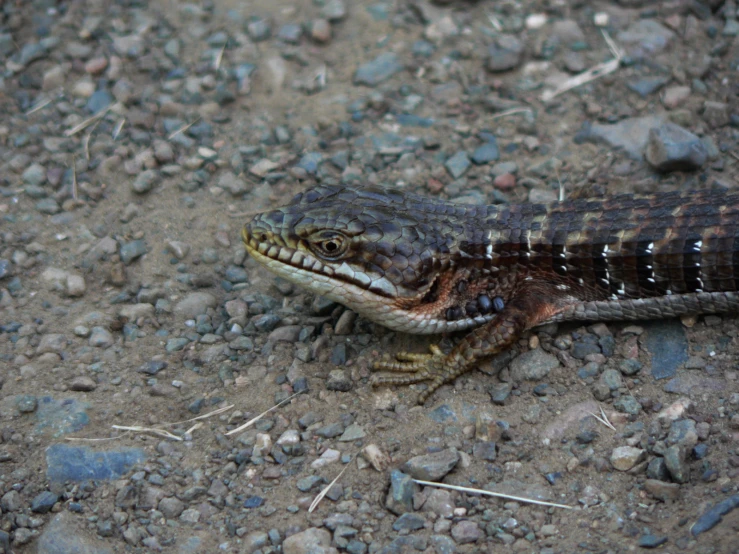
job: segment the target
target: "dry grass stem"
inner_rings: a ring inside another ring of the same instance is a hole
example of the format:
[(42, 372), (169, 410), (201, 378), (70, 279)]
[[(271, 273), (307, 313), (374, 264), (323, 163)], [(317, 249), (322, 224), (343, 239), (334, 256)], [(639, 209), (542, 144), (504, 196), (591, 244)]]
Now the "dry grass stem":
[(72, 197), (74, 201), (78, 201), (78, 186), (76, 170), (76, 162), (73, 156), (71, 156), (71, 167), (73, 172), (72, 193)]
[(179, 441), (183, 441), (183, 438), (176, 435), (165, 430), (157, 428), (152, 427), (130, 426), (125, 426), (113, 425), (112, 428), (115, 429), (142, 433), (150, 433), (166, 438), (173, 440)]
[(567, 80), (556, 88), (552, 90), (547, 90), (542, 93), (540, 97), (542, 101), (546, 102), (565, 92), (589, 82), (593, 81), (617, 70), (624, 53), (616, 44), (604, 30), (602, 31), (604, 38), (611, 52), (614, 56), (614, 59), (599, 64)]
[(449, 489), (472, 494), (477, 494), (481, 495), (507, 499), (524, 503), (529, 503), (566, 509), (576, 509), (572, 506), (571, 506), (543, 501), (522, 497), (489, 491), (481, 489), (477, 489), (441, 483), (418, 480), (414, 479), (413, 481), (421, 485), (430, 486)]
[(28, 111), (23, 115), (28, 116), (38, 111), (39, 111), (48, 105), (54, 100), (50, 99), (47, 99), (43, 101), (42, 101), (28, 110)]
[(114, 128), (112, 135), (113, 140), (117, 139), (125, 124), (126, 120), (125, 118), (121, 118)]
[(348, 468), (352, 460), (349, 461), (341, 471), (327, 486), (323, 488), (313, 501), (309, 507), (308, 512), (311, 514), (320, 502), (326, 495), (331, 488), (338, 480), (344, 473)]
[(222, 62), (223, 56), (226, 48), (226, 44), (224, 43), (223, 47), (221, 48), (219, 52), (216, 56), (214, 60), (214, 68), (217, 72), (218, 71)]
[(64, 132), (65, 136), (70, 137), (85, 129), (97, 121), (101, 119), (110, 111), (114, 108), (120, 105), (116, 103), (109, 106), (99, 112), (91, 117), (83, 121), (71, 129)]
[(602, 424), (607, 427), (614, 431), (616, 431), (615, 427), (609, 420), (605, 412), (601, 406), (599, 406), (602, 415), (599, 416), (591, 412), (586, 412), (593, 417)]
[(84, 149), (86, 160), (88, 161), (90, 160), (89, 145), (92, 135), (101, 120), (97, 120), (92, 127), (89, 132), (85, 137), (84, 142), (83, 140), (84, 145)]
[(267, 414), (273, 411), (281, 406), (290, 400), (303, 392), (302, 391), (295, 393), (272, 407), (253, 418), (244, 424), (224, 434), (227, 436), (235, 434), (240, 432), (250, 427), (259, 420)]
[(519, 107), (517, 108), (512, 108), (490, 116), (490, 119), (496, 119), (519, 113), (532, 112), (533, 110), (527, 107)]
[(198, 122), (200, 118), (198, 117), (192, 122), (187, 124), (171, 133), (167, 138), (167, 140), (171, 140), (172, 139), (179, 134), (185, 131)]

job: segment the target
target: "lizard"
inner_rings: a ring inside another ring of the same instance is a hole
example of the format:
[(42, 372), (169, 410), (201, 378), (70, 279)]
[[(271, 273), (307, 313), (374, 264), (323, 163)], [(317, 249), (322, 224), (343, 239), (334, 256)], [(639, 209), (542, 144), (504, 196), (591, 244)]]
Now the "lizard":
[(448, 355), (432, 344), (429, 354), (398, 352), (393, 360), (375, 361), (373, 368), (388, 373), (372, 375), (373, 385), (429, 382), (417, 400), (422, 404), (440, 386), (471, 370), (480, 360), (509, 348), (529, 329), (549, 322), (637, 320), (739, 311), (739, 191), (717, 190), (660, 193), (643, 197), (625, 194), (597, 199), (579, 199), (547, 204), (468, 205), (377, 186), (321, 184), (296, 195), (286, 206), (256, 215), (241, 231), (246, 251), (267, 269), (289, 281), (342, 304), (361, 315), (392, 330), (422, 335), (468, 331)]

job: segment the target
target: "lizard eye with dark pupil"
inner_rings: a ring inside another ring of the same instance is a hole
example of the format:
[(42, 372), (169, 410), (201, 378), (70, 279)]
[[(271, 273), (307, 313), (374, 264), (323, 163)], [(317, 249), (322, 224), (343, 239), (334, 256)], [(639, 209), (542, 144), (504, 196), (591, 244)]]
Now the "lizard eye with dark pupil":
[(325, 248), (327, 252), (332, 253), (336, 252), (339, 248), (339, 245), (335, 242), (331, 241), (324, 243), (324, 248)]

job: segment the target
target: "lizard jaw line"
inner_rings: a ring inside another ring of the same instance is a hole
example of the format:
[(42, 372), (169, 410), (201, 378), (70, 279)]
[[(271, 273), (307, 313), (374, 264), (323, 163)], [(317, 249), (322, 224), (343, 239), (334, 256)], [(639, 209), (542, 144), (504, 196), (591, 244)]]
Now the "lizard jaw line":
[[(434, 318), (405, 310), (399, 307), (390, 299), (374, 293), (347, 280), (315, 270), (304, 269), (278, 259), (279, 250), (274, 257), (259, 251), (269, 252), (275, 245), (266, 245), (262, 248), (255, 248), (256, 241), (245, 242), (246, 250), (255, 260), (273, 273), (295, 284), (346, 306), (361, 315), (379, 324), (396, 331), (417, 334), (435, 334), (462, 330), (483, 324), (493, 318), (488, 316), (455, 321)], [(277, 247), (282, 250), (287, 247)]]

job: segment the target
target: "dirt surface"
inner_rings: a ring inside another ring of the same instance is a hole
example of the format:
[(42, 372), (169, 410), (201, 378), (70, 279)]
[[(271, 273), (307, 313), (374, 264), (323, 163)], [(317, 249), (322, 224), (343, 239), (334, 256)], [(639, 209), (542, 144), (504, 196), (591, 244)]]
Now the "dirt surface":
[[(440, 6), (422, 0), (367, 3), (214, 0), (210, 2), (9, 0), (2, 4), (0, 51), (5, 59), (0, 91), (0, 552), (500, 552), (626, 552), (642, 548), (709, 553), (739, 552), (739, 329), (735, 315), (633, 324), (550, 325), (528, 334), (515, 349), (437, 391), (424, 406), (416, 406), (417, 388), (371, 388), (371, 361), (399, 350), (425, 351), (433, 339), (396, 334), (276, 279), (245, 256), (238, 233), (251, 214), (286, 202), (292, 195), (319, 181), (380, 184), (471, 203), (555, 202), (561, 185), (569, 196), (739, 187), (739, 24), (734, 0), (582, 2), (455, 2)], [(408, 476), (565, 504), (570, 509), (442, 491), (411, 483)], [(556, 95), (558, 85), (601, 63), (597, 77)], [(228, 433), (295, 393), (299, 393), (241, 433)], [(314, 512), (307, 509), (320, 490), (345, 470)], [(170, 437), (112, 426), (166, 428)], [(443, 337), (442, 348), (450, 347), (460, 337)], [(613, 429), (595, 420), (602, 410)]]

